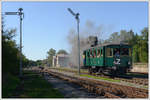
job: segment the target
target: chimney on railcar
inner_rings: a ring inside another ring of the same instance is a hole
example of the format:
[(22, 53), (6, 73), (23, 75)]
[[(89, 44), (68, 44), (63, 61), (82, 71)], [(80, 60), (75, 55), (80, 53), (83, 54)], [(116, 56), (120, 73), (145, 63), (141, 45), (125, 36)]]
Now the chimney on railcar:
[(89, 40), (87, 40), (91, 47), (93, 47), (97, 45), (98, 44), (98, 40), (97, 36), (89, 36), (88, 39)]

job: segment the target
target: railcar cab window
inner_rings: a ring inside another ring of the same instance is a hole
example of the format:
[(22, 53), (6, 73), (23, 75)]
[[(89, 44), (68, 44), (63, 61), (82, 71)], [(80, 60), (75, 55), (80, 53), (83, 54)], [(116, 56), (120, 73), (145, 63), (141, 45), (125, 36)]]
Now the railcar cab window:
[(101, 57), (100, 56), (100, 49), (97, 49), (97, 58)]
[(86, 58), (85, 60), (86, 56), (86, 52), (84, 51), (82, 56), (83, 58), (83, 64), (85, 64)]
[(103, 50), (101, 48), (101, 56), (103, 56)]
[(88, 51), (87, 54), (88, 58), (90, 58), (90, 51)]
[(129, 49), (127, 48), (121, 48), (121, 52), (122, 50), (121, 55), (126, 56), (130, 55), (129, 54)]
[(90, 51), (90, 58), (93, 58), (92, 48)]
[(82, 59), (85, 59), (86, 53), (84, 50), (82, 57), (84, 58)]
[(96, 49), (94, 49), (94, 58), (96, 58)]
[(112, 48), (108, 48), (107, 47), (106, 52), (107, 57), (112, 57), (113, 55), (113, 49)]
[(131, 56), (132, 50), (131, 52), (131, 48), (129, 48), (129, 56)]
[(91, 52), (90, 49), (88, 53), (90, 59), (91, 56)]
[(119, 48), (115, 48), (113, 51), (113, 55), (116, 57), (119, 57), (120, 55), (120, 49)]

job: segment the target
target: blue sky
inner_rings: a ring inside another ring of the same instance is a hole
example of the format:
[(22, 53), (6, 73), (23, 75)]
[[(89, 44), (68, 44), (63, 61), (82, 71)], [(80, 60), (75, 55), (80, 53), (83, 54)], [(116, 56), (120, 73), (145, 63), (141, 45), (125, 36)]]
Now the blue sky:
[[(93, 22), (98, 26), (99, 25), (105, 25), (106, 27), (113, 26), (110, 30), (107, 28), (108, 30), (104, 35), (105, 38), (109, 38), (107, 37), (113, 32), (118, 32), (122, 29), (128, 30), (132, 29), (134, 32), (139, 33), (144, 27), (148, 27), (148, 2), (2, 2), (2, 12), (12, 11), (16, 11), (19, 9), (18, 8), (22, 7), (25, 14), (25, 17), (23, 21), (23, 52), (27, 58), (34, 60), (41, 59), (45, 59), (47, 54), (46, 53), (50, 48), (54, 48), (57, 52), (60, 49), (64, 49), (68, 51), (69, 53), (70, 48), (69, 44), (66, 38), (69, 33), (69, 30), (72, 28), (76, 29), (76, 22), (74, 18), (67, 10), (67, 8), (71, 8), (74, 12), (79, 12), (80, 14), (80, 29), (82, 32), (82, 27), (84, 27), (87, 20), (91, 20)], [(19, 17), (17, 16), (5, 16), (5, 20), (6, 28), (17, 28), (17, 35), (15, 39), (19, 45)]]

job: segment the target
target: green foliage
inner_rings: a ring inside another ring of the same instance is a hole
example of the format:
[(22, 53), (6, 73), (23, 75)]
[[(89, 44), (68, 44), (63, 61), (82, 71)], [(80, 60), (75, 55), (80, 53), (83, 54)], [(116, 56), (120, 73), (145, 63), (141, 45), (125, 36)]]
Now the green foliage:
[(35, 73), (29, 71), (25, 71), (24, 75), (25, 79), (23, 84), (21, 85), (24, 85), (20, 88), (22, 88), (22, 91), (19, 91), (19, 97), (32, 98), (63, 98), (63, 95), (58, 91), (57, 90), (52, 88), (51, 84), (40, 76)]
[(15, 31), (10, 30), (8, 33), (6, 31), (4, 35), (3, 33), (2, 40), (2, 72), (4, 73), (8, 73), (8, 72), (12, 74), (16, 74), (14, 75), (18, 74), (19, 68), (19, 51), (16, 44), (14, 40), (12, 40), (13, 36), (13, 35)]
[[(14, 91), (18, 85), (19, 83), (20, 85), (20, 81), (19, 78), (10, 74), (7, 74), (7, 76), (5, 76), (5, 81), (6, 81), (8, 82), (3, 82), (2, 91), (2, 96), (3, 98), (7, 98), (12, 96)], [(4, 80), (3, 79), (3, 81), (4, 81)]]
[(57, 54), (68, 54), (67, 51), (66, 51), (62, 49), (58, 51)]
[(42, 65), (42, 60), (37, 60), (36, 63), (37, 67), (38, 66)]
[(141, 35), (137, 35), (136, 33), (135, 39), (132, 41), (135, 41), (133, 45), (134, 49), (133, 47), (133, 51), (134, 55), (133, 54), (134, 59), (132, 59), (136, 62), (148, 62), (148, 28), (145, 28), (141, 31)]
[(104, 41), (110, 42), (114, 42), (119, 41), (119, 37), (120, 37), (118, 33), (119, 32), (115, 32), (111, 34), (109, 39)]
[[(16, 34), (16, 29), (10, 29), (4, 30), (4, 20), (2, 23), (2, 84), (3, 82), (2, 87), (2, 93), (3, 91), (2, 95), (3, 97), (7, 97), (11, 96), (11, 94), (15, 88), (16, 88), (20, 81), (18, 77), (19, 75), (19, 66), (20, 56), (20, 52), (15, 40), (13, 39), (16, 35), (15, 32)], [(22, 62), (24, 66), (22, 67), (25, 67), (27, 65), (28, 61), (24, 55), (22, 55)]]
[(56, 54), (56, 50), (55, 50), (52, 48), (47, 52), (48, 56), (49, 57), (54, 56)]
[(57, 55), (56, 54), (56, 49), (55, 51), (52, 47), (47, 53), (48, 55), (47, 60), (47, 62), (51, 67), (52, 65), (53, 56)]
[(134, 45), (133, 48), (132, 58), (133, 56), (133, 62), (139, 62), (141, 60), (139, 60), (138, 47), (137, 45)]

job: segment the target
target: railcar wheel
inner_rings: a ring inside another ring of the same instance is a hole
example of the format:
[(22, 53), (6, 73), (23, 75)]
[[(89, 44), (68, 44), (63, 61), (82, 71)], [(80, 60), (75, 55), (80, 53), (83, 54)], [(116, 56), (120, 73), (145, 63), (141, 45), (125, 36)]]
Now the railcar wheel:
[(110, 73), (112, 77), (114, 77), (118, 74), (116, 70), (111, 70)]
[(91, 76), (92, 72), (92, 68), (90, 66), (88, 69), (88, 72)]
[(104, 69), (100, 68), (99, 67), (98, 72), (100, 75), (103, 75), (103, 70)]
[(119, 73), (117, 74), (122, 74), (123, 75), (127, 73), (127, 72), (126, 68), (123, 68), (117, 71)]

